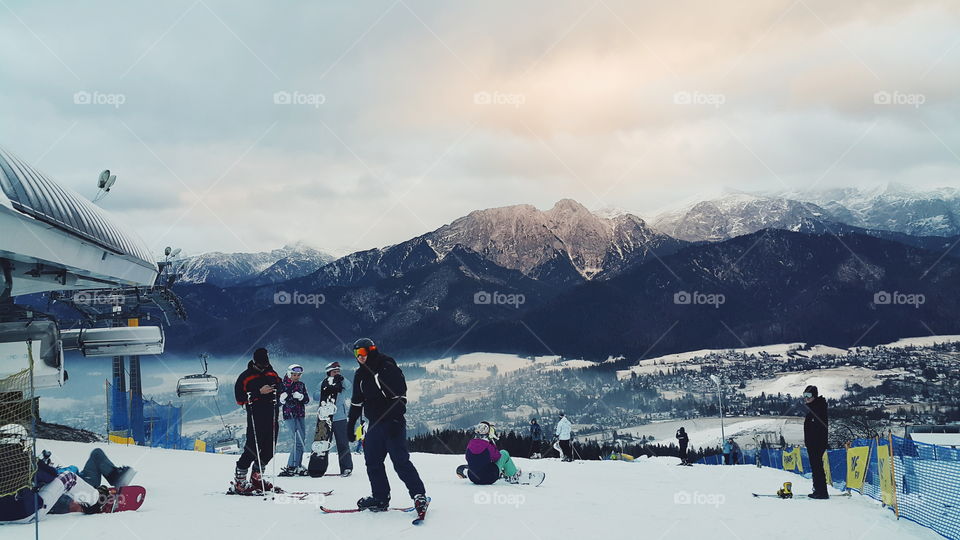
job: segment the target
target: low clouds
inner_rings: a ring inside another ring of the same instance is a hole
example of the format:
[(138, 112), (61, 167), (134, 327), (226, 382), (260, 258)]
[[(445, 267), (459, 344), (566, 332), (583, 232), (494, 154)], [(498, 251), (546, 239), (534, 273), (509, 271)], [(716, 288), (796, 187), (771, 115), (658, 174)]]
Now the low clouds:
[(110, 167), (121, 180), (102, 205), (136, 228), (155, 251), (174, 244), (189, 252), (269, 249), (300, 238), (334, 252), (396, 243), (448, 222), (476, 208), (522, 203), (546, 207), (567, 196), (594, 208), (613, 205), (643, 214), (723, 188), (775, 190), (884, 183), (957, 185), (960, 139), (956, 123), (960, 59), (958, 6), (950, 2), (902, 2), (642, 3), (620, 1), (439, 4), (416, 1), (326, 5), (305, 3), (237, 9), (230, 3), (204, 0), (155, 4), (107, 3), (88, 5), (12, 2), (0, 14), (0, 143), (79, 192), (91, 195), (98, 171)]

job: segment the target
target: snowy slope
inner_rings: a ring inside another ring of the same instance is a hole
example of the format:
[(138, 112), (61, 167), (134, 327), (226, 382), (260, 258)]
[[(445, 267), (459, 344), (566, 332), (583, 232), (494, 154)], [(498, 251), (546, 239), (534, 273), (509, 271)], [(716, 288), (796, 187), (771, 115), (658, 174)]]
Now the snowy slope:
[[(453, 469), (462, 462), (461, 456), (412, 455), (434, 502), (424, 526), (413, 527), (408, 513), (322, 515), (315, 506), (322, 501), (269, 501), (220, 495), (234, 468), (234, 457), (169, 450), (107, 446), (107, 455), (140, 469), (136, 481), (148, 488), (148, 497), (140, 511), (113, 515), (52, 515), (40, 525), (40, 538), (69, 539), (127, 538), (137, 540), (181, 538), (245, 538), (418, 539), (495, 538), (499, 539), (594, 538), (599, 534), (616, 538), (688, 539), (699, 538), (729, 538), (733, 539), (858, 538), (869, 530), (871, 540), (941, 537), (909, 521), (898, 521), (873, 500), (858, 496), (827, 501), (754, 499), (751, 491), (773, 493), (783, 481), (793, 481), (796, 494), (812, 490), (808, 479), (768, 468), (711, 466), (677, 467), (673, 458), (643, 459), (633, 462), (592, 462), (565, 464), (555, 460), (517, 460), (521, 467), (546, 471), (547, 481), (538, 488), (505, 485), (475, 486), (454, 476)], [(335, 489), (324, 504), (334, 507), (350, 507), (370, 490), (362, 465), (351, 478), (284, 479), (283, 486), (291, 490)], [(39, 440), (38, 447), (51, 449), (58, 461), (81, 464), (94, 445)], [(33, 525), (9, 525), (0, 527), (4, 540), (24, 540), (35, 537)], [(410, 502), (392, 469), (388, 467), (396, 505)]]

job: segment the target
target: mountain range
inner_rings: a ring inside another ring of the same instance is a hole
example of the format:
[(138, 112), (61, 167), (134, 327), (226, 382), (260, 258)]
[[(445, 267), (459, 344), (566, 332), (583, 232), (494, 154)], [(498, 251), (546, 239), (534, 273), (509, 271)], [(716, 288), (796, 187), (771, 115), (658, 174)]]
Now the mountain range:
[[(889, 189), (865, 194), (850, 191), (836, 201), (791, 199), (772, 195), (732, 194), (655, 217), (652, 226), (628, 212), (591, 212), (574, 200), (561, 200), (549, 211), (521, 205), (475, 211), (431, 232), (391, 246), (353, 253), (335, 260), (303, 246), (291, 246), (265, 254), (212, 254), (191, 260), (176, 288), (192, 317), (188, 325), (169, 329), (169, 349), (243, 352), (253, 341), (290, 353), (336, 353), (359, 335), (372, 335), (395, 351), (418, 355), (487, 351), (563, 355), (602, 359), (610, 355), (662, 354), (696, 348), (752, 345), (786, 341), (807, 341), (845, 346), (875, 343), (908, 335), (957, 332), (956, 309), (958, 305), (956, 236), (928, 235), (922, 224), (949, 223), (953, 191), (943, 190), (901, 198), (904, 204), (894, 205), (895, 193)], [(898, 226), (885, 230), (863, 226), (881, 222)], [(921, 297), (925, 302), (901, 303), (897, 299)], [(689, 303), (676, 302), (674, 295), (690, 295)], [(860, 217), (855, 220), (838, 210), (841, 206)], [(879, 201), (873, 211), (866, 201)]]

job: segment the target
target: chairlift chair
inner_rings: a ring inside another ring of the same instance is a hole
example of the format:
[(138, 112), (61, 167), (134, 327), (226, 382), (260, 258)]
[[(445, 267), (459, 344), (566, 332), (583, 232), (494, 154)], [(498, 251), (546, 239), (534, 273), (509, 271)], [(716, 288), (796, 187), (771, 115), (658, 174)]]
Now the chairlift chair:
[(177, 393), (178, 397), (188, 396), (193, 397), (217, 396), (219, 387), (218, 380), (215, 376), (207, 374), (207, 354), (201, 354), (200, 357), (203, 367), (203, 373), (190, 375), (186, 376), (178, 380), (177, 389)]

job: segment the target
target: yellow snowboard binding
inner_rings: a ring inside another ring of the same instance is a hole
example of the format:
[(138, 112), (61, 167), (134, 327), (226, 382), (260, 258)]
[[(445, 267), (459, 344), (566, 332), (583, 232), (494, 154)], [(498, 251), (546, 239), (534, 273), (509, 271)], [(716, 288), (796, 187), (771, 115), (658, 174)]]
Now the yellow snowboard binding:
[(783, 499), (789, 499), (793, 498), (792, 487), (792, 482), (784, 482), (782, 488), (777, 491), (777, 496)]

